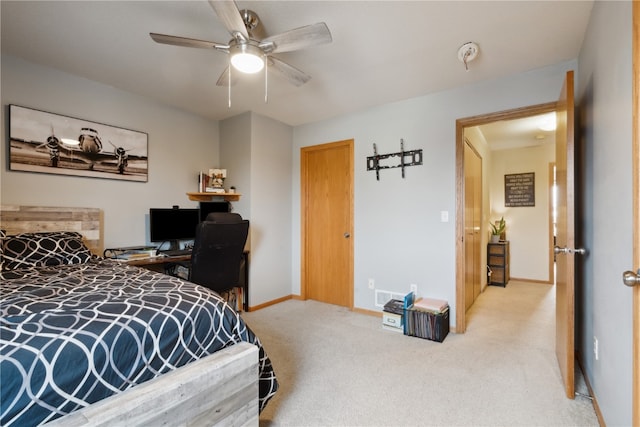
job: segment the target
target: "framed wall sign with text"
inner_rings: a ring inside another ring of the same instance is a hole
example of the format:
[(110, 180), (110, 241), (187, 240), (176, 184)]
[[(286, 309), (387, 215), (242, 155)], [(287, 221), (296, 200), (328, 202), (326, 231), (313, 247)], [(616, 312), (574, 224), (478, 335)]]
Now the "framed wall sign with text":
[(530, 173), (509, 174), (505, 174), (504, 178), (505, 188), (505, 207), (531, 207), (535, 206), (535, 172), (528, 172)]

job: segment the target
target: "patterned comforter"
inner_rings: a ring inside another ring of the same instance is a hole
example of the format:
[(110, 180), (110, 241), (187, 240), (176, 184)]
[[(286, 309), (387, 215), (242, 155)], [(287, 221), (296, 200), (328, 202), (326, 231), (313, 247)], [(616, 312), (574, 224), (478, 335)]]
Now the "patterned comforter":
[(1, 272), (0, 341), (0, 375), (2, 382), (0, 401), (0, 425), (36, 425), (57, 418), (241, 341), (252, 343), (259, 347), (259, 384), (260, 412), (277, 389), (278, 384), (270, 362), (259, 340), (236, 313), (214, 292), (183, 280), (108, 260), (95, 258), (84, 264), (19, 269)]

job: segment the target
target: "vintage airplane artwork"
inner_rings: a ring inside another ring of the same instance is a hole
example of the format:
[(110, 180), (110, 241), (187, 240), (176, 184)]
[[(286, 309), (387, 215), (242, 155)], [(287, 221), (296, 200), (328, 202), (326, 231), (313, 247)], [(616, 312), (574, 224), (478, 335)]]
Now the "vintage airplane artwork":
[(17, 106), (10, 105), (10, 169), (15, 170), (139, 181), (147, 181), (148, 162), (147, 155), (147, 137), (145, 133), (118, 128)]

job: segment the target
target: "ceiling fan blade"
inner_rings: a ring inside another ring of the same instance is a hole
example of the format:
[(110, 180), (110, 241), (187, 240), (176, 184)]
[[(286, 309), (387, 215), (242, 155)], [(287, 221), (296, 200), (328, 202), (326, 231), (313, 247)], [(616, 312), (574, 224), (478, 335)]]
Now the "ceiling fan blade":
[[(229, 84), (229, 67), (227, 67), (222, 73), (216, 83), (217, 86), (222, 86), (227, 87)], [(237, 83), (238, 77), (237, 79), (238, 73), (237, 71), (231, 73), (231, 86), (233, 86)]]
[(243, 36), (245, 40), (249, 40), (249, 35), (241, 15), (237, 6), (233, 0), (209, 0), (210, 4), (231, 35), (235, 38), (238, 33)]
[(269, 63), (269, 68), (275, 70), (279, 72), (288, 80), (295, 86), (301, 86), (311, 79), (311, 76), (310, 76), (298, 69), (283, 61), (271, 56), (268, 57)]
[(273, 43), (275, 46), (273, 53), (288, 52), (298, 50), (317, 45), (332, 42), (332, 37), (326, 23), (322, 22), (291, 30), (280, 34), (268, 37), (262, 40), (259, 44), (268, 44)]
[(230, 45), (221, 44), (213, 42), (190, 38), (181, 37), (155, 33), (150, 33), (151, 38), (158, 43), (178, 46), (221, 50), (228, 51)]

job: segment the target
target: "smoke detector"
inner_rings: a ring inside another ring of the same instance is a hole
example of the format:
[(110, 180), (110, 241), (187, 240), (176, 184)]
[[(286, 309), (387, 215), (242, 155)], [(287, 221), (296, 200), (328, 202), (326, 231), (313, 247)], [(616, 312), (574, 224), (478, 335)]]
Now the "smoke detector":
[(467, 42), (460, 47), (458, 51), (458, 59), (465, 64), (465, 70), (468, 71), (468, 63), (476, 58), (479, 52), (479, 48), (477, 44), (473, 42)]

